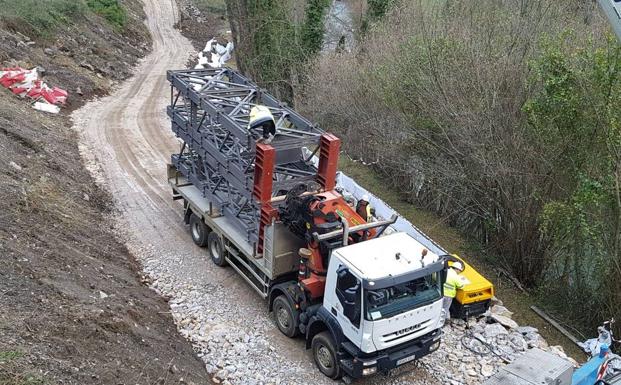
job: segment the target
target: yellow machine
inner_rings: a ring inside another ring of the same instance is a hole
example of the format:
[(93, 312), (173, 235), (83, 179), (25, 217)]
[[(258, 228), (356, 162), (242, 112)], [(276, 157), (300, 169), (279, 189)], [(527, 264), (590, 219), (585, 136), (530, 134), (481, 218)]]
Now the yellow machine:
[[(458, 290), (454, 301), (451, 306), (451, 315), (455, 318), (466, 318), (472, 316), (476, 316), (483, 313), (488, 310), (491, 300), (494, 295), (494, 288), (492, 283), (485, 278), (461, 258), (455, 255), (452, 256), (464, 264), (464, 271), (460, 274), (464, 280), (464, 287)], [(449, 261), (449, 266), (453, 264)]]

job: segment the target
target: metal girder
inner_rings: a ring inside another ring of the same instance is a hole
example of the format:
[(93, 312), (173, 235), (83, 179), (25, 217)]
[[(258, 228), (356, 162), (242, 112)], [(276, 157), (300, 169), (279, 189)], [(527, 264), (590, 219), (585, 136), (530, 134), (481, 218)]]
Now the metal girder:
[(270, 144), (275, 150), (275, 164), (272, 174), (272, 196), (281, 195), (299, 183), (315, 181), (317, 177), (317, 169), (310, 160), (304, 158), (303, 147), (316, 152), (324, 132), (319, 128), (242, 75), (228, 68), (168, 71), (167, 78), (171, 84), (171, 101), (167, 111), (172, 123), (172, 130), (183, 143), (181, 152), (172, 156), (173, 165), (192, 183), (225, 215), (234, 219), (239, 228), (246, 232), (249, 241), (257, 241), (260, 217), (261, 204), (253, 195), (256, 142), (261, 136), (260, 130), (248, 130), (249, 111), (255, 105), (263, 105), (269, 108), (276, 121), (276, 135)]

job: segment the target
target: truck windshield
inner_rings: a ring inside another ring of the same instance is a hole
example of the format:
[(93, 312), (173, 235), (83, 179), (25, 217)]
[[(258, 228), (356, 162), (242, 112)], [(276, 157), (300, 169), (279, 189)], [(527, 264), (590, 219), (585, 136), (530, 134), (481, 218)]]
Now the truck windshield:
[(440, 281), (440, 277), (439, 273), (434, 273), (427, 276), (408, 281), (391, 287), (374, 289), (366, 289), (364, 293), (365, 309), (365, 319), (370, 320), (377, 320), (389, 318), (435, 301), (441, 298)]

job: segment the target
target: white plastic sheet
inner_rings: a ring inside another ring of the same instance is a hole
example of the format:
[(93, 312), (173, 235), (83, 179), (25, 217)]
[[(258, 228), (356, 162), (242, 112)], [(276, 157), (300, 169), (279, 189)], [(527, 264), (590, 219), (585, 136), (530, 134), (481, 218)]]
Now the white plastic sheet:
[(404, 232), (408, 234), (419, 242), (431, 252), (437, 255), (441, 255), (448, 254), (447, 251), (410, 222), (404, 218), (395, 210), (379, 198), (367, 190), (350, 177), (339, 171), (336, 178), (337, 186), (343, 189), (345, 194), (350, 193), (357, 201), (365, 194), (369, 196), (369, 201), (371, 205), (375, 210), (375, 216), (379, 219), (389, 219), (394, 213), (399, 216), (397, 220), (391, 227), (395, 230), (400, 232)]
[(55, 114), (57, 114), (61, 111), (59, 106), (50, 104), (46, 102), (36, 102), (33, 104), (33, 108), (37, 110)]

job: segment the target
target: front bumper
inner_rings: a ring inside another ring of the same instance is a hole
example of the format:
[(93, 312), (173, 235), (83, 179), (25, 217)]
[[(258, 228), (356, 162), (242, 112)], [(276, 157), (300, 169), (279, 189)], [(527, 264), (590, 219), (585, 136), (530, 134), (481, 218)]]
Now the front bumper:
[(359, 378), (380, 372), (386, 373), (397, 367), (416, 360), (436, 350), (439, 346), (442, 332), (438, 329), (414, 340), (392, 348), (370, 354), (356, 353), (353, 358), (343, 359), (340, 361), (344, 371), (352, 378)]

